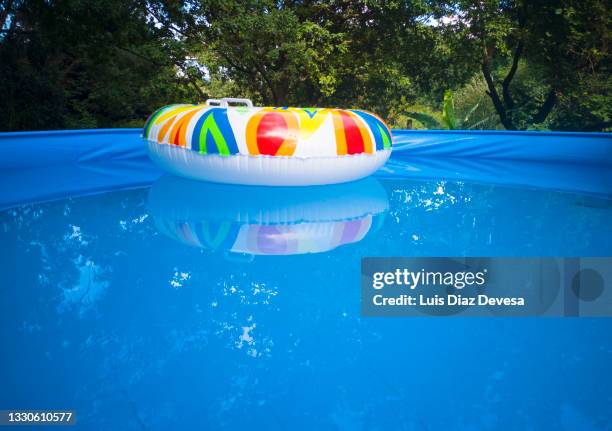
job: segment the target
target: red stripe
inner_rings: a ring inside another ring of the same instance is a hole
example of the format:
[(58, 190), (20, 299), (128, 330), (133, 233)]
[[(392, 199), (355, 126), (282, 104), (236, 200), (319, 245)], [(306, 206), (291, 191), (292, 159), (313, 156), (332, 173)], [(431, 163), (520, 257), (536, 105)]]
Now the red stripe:
[(364, 152), (364, 143), (361, 134), (357, 125), (353, 119), (347, 114), (342, 112), (341, 114), (343, 122), (344, 130), (346, 138), (347, 150), (347, 154), (358, 154)]
[(288, 131), (288, 124), (280, 113), (266, 113), (261, 119), (257, 127), (257, 143), (260, 154), (267, 155), (276, 155), (280, 147), (287, 137)]

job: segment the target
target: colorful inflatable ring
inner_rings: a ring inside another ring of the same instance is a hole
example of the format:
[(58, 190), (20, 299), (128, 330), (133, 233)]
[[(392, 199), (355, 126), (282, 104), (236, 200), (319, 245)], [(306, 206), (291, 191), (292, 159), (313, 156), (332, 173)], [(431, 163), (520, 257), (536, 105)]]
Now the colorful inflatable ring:
[[(205, 105), (170, 105), (155, 112), (145, 124), (143, 134), (151, 158), (164, 169), (175, 174), (194, 179), (225, 183), (260, 185), (316, 185), (346, 182), (365, 177), (384, 165), (391, 153), (392, 137), (389, 129), (381, 119), (373, 114), (358, 110), (306, 108), (267, 108), (253, 107), (250, 101), (243, 99), (208, 100)], [(247, 106), (228, 106), (232, 102), (242, 102)]]
[(206, 183), (177, 177), (172, 175), (165, 175), (152, 185), (149, 193), (148, 206), (158, 231), (170, 238), (183, 244), (222, 253), (227, 256), (246, 255), (288, 255), (326, 252), (346, 244), (359, 242), (370, 232), (378, 230), (389, 207), (387, 192), (374, 177), (354, 182), (323, 187), (306, 187), (298, 193), (292, 187), (280, 187), (273, 193), (266, 187), (238, 187), (230, 185)]

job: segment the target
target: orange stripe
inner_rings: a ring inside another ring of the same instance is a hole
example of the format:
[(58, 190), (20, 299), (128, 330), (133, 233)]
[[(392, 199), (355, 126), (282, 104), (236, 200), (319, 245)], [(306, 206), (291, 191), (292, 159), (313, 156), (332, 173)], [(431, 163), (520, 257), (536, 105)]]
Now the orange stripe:
[[(181, 117), (177, 119), (174, 123), (174, 125), (171, 129), (169, 139), (169, 143), (177, 145), (181, 145), (180, 141), (180, 136), (181, 130), (184, 130), (185, 122), (186, 120), (188, 123), (189, 119), (199, 110), (195, 110), (185, 114)], [(185, 146), (184, 144), (181, 146)]]
[[(200, 109), (200, 106), (188, 106), (190, 107), (176, 109), (172, 113), (167, 116), (167, 120), (162, 126), (159, 132), (158, 136), (157, 141), (161, 143), (172, 126), (176, 124), (177, 128), (181, 126), (176, 121), (178, 115), (183, 112), (193, 110), (194, 112)], [(170, 133), (168, 141), (171, 144), (176, 142), (175, 138), (177, 131), (173, 129)]]
[(186, 146), (186, 131), (189, 123), (191, 119), (199, 110), (194, 110), (193, 112), (189, 112), (179, 119), (173, 129), (172, 134), (173, 138), (171, 142), (177, 145), (184, 147)]
[(181, 141), (181, 136), (183, 136), (184, 138), (186, 126), (187, 123), (183, 120), (185, 119), (181, 119), (180, 121), (179, 119), (179, 126), (177, 131), (175, 135), (174, 136), (173, 143), (179, 146), (185, 147), (185, 143), (183, 138), (182, 142)]
[(344, 131), (344, 126), (343, 121), (341, 115), (338, 111), (332, 111), (332, 115), (335, 135), (336, 140), (337, 154), (340, 155), (347, 155), (347, 148), (346, 137)]
[(162, 126), (158, 134), (158, 136), (157, 141), (161, 143), (164, 139), (167, 133), (174, 122), (176, 118), (176, 116), (175, 116), (168, 119), (167, 120)]
[(182, 124), (182, 119), (177, 118), (174, 122), (174, 124), (170, 131), (169, 136), (168, 143), (178, 145), (177, 139), (178, 135), (178, 133)]
[(293, 112), (288, 112), (282, 115), (287, 124), (287, 137), (282, 143), (276, 153), (277, 156), (292, 156), (295, 151), (300, 132), (298, 124), (298, 119), (297, 115)]
[(185, 125), (183, 131), (180, 136), (180, 145), (185, 146), (187, 146), (187, 132), (188, 126), (193, 117), (199, 112), (201, 112), (201, 110), (195, 110), (195, 111), (186, 115), (186, 120)]

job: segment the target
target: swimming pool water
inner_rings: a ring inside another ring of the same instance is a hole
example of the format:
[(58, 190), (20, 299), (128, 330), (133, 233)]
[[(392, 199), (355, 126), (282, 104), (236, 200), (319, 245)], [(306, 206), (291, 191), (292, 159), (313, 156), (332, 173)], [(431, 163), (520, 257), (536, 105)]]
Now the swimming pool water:
[[(4, 251), (0, 266), (0, 406), (4, 409), (75, 409), (79, 429), (165, 430), (169, 429), (414, 430), (608, 430), (612, 423), (612, 319), (509, 318), (360, 318), (359, 267), (362, 256), (608, 256), (612, 250), (612, 201), (607, 197), (467, 182), (381, 177), (329, 192), (289, 193), (270, 199), (257, 190), (249, 192), (215, 185), (187, 185), (181, 180), (163, 177), (151, 187), (14, 207), (0, 212), (0, 242)], [(329, 211), (344, 213), (345, 220), (334, 220)], [(338, 205), (334, 196), (349, 196)]]

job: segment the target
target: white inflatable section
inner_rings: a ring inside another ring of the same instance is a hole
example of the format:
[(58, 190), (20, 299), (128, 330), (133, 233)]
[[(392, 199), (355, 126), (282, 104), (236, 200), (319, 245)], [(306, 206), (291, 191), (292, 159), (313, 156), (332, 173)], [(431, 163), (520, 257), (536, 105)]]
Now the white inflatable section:
[(161, 144), (148, 140), (149, 155), (161, 168), (176, 175), (198, 180), (236, 184), (278, 186), (305, 186), (331, 184), (353, 181), (368, 176), (384, 165), (390, 156), (391, 149), (377, 151), (373, 154), (359, 154), (342, 156), (305, 158), (272, 156), (252, 156), (237, 154), (230, 156), (222, 156), (214, 154), (200, 154), (175, 145)]
[(246, 142), (246, 131), (248, 122), (252, 117), (256, 113), (263, 108), (255, 108), (246, 109), (228, 108), (227, 111), (227, 117), (233, 132), (240, 154), (249, 154)]
[(292, 157), (338, 157), (335, 140), (329, 139), (330, 136), (334, 136), (334, 126), (332, 117), (329, 113), (323, 115), (327, 116), (320, 127), (307, 139), (300, 137), (299, 142)]

